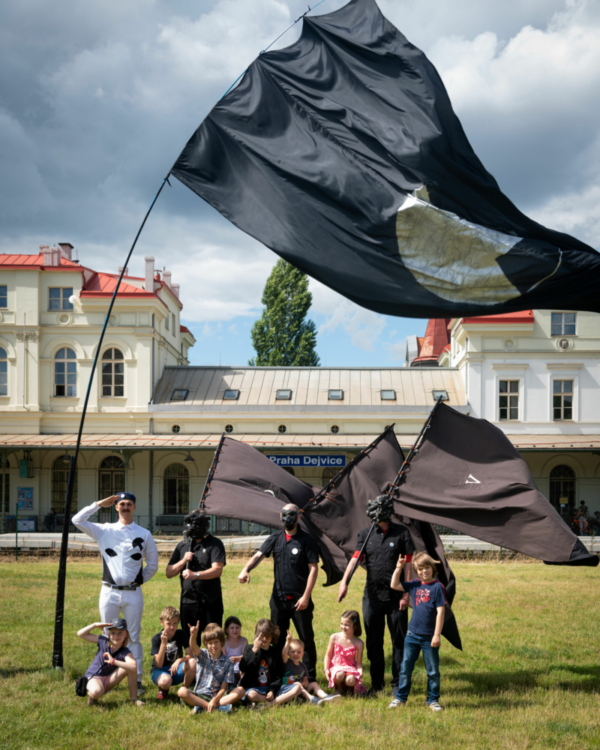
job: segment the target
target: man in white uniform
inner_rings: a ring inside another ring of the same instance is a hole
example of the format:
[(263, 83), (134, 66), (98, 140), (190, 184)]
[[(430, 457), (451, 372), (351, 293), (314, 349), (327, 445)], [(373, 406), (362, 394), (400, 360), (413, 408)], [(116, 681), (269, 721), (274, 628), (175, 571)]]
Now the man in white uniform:
[[(158, 570), (158, 552), (151, 533), (133, 522), (133, 515), (136, 505), (136, 497), (131, 493), (124, 492), (109, 497), (80, 510), (72, 519), (74, 525), (97, 542), (101, 553), (103, 564), (102, 584), (99, 603), (101, 622), (110, 622), (122, 616), (127, 620), (130, 639), (129, 647), (137, 663), (138, 685), (138, 694), (144, 692), (141, 685), (143, 652), (140, 639), (143, 604), (142, 584), (150, 580)], [(100, 508), (109, 508), (114, 504), (120, 519), (115, 523), (94, 524), (87, 520)], [(147, 567), (142, 566), (145, 557)]]

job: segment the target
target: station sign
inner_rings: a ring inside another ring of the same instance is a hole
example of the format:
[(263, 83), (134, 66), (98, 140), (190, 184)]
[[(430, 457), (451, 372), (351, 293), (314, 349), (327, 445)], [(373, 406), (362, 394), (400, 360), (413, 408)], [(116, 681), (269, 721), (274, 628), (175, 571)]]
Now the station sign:
[(328, 468), (330, 467), (340, 469), (346, 466), (346, 455), (297, 455), (266, 455), (267, 458), (281, 467), (300, 468)]

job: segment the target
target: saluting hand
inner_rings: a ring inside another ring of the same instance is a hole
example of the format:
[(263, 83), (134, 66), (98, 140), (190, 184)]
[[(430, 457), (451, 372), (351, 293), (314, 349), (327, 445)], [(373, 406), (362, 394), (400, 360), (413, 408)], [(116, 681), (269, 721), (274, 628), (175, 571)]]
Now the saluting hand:
[(120, 499), (119, 495), (114, 495), (97, 502), (98, 507), (108, 508), (112, 506), (116, 502)]

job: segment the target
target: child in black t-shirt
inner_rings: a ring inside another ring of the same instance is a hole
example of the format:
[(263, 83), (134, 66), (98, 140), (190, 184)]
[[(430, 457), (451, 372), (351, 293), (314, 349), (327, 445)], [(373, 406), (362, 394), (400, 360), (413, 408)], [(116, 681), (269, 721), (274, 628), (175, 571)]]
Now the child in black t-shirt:
[(163, 630), (152, 637), (151, 655), (153, 656), (151, 675), (152, 680), (159, 688), (157, 699), (161, 700), (166, 697), (171, 686), (183, 683), (184, 687), (189, 687), (194, 679), (196, 670), (196, 664), (189, 647), (186, 648), (187, 639), (182, 630), (178, 629), (181, 614), (173, 607), (167, 607), (161, 612), (160, 619)]
[(391, 588), (400, 591), (407, 591), (411, 596), (413, 612), (404, 643), (404, 650), (399, 683), (395, 696), (389, 708), (405, 707), (410, 692), (412, 672), (420, 652), (422, 651), (427, 673), (427, 703), (430, 709), (437, 712), (443, 710), (439, 703), (440, 689), (439, 652), (446, 603), (444, 586), (437, 579), (436, 562), (425, 552), (417, 552), (412, 559), (413, 568), (420, 579), (400, 583), (402, 570), (407, 560), (405, 556), (400, 556), (390, 584)]
[(277, 693), (278, 697), (291, 691), (295, 686), (300, 685), (302, 690), (294, 694), (302, 697), (314, 705), (318, 705), (324, 701), (335, 701), (341, 699), (341, 695), (330, 695), (325, 692), (316, 681), (309, 682), (307, 666), (303, 663), (304, 649), (304, 643), (299, 639), (293, 637), (289, 630), (282, 651), (283, 673), (282, 686)]

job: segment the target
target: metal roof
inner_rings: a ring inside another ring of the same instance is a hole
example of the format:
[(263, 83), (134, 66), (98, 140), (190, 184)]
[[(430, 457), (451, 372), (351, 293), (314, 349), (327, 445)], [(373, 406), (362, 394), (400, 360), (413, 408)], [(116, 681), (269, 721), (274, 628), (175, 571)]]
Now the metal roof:
[[(81, 449), (86, 450), (117, 450), (121, 449), (154, 450), (214, 450), (221, 438), (221, 434), (91, 434), (83, 435)], [(259, 449), (338, 450), (354, 450), (364, 448), (376, 439), (376, 434), (262, 434), (231, 434), (227, 436)], [(520, 451), (559, 451), (570, 452), (577, 451), (598, 452), (600, 448), (600, 435), (506, 435), (512, 444)], [(46, 449), (71, 450), (75, 447), (77, 434), (32, 435), (0, 435), (0, 449)], [(403, 448), (411, 447), (418, 435), (396, 433), (398, 440)]]
[[(226, 405), (229, 411), (244, 411), (246, 407), (275, 407), (283, 413), (296, 407), (334, 407), (341, 412), (348, 407), (393, 407), (397, 412), (399, 407), (425, 407), (428, 411), (435, 402), (432, 390), (447, 390), (449, 398), (448, 405), (455, 407), (466, 406), (464, 387), (458, 370), (454, 368), (403, 368), (247, 367), (166, 367), (156, 387), (153, 405), (164, 406), (177, 404), (180, 410), (193, 410)], [(171, 402), (172, 394), (175, 389), (189, 390), (184, 402)], [(277, 389), (292, 389), (292, 398), (286, 401), (276, 400)], [(332, 402), (328, 397), (330, 389), (341, 389), (344, 393), (342, 401)], [(223, 400), (224, 390), (240, 390), (239, 398), (235, 400)], [(381, 390), (395, 390), (396, 401), (381, 400)]]

